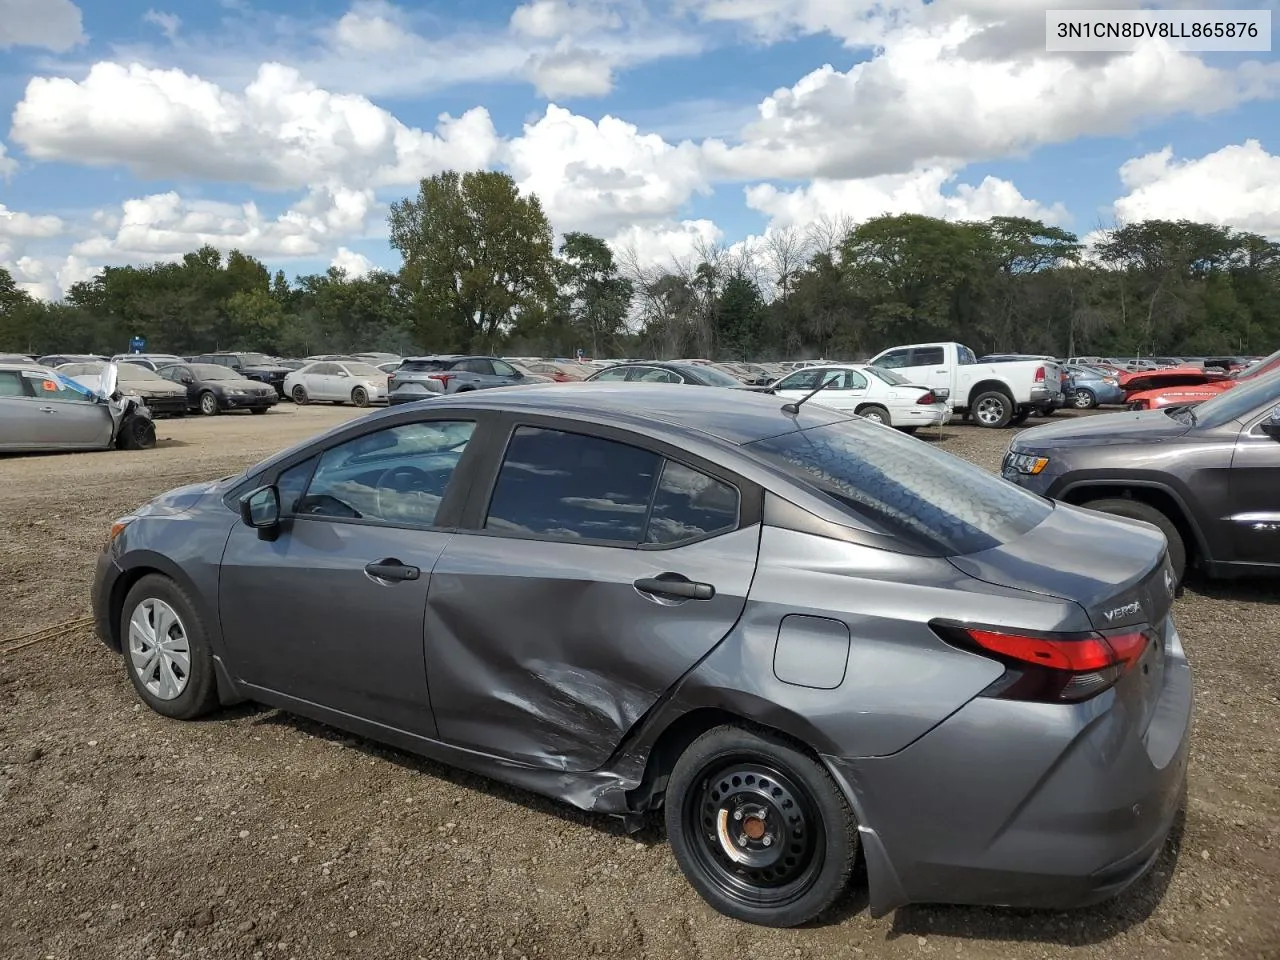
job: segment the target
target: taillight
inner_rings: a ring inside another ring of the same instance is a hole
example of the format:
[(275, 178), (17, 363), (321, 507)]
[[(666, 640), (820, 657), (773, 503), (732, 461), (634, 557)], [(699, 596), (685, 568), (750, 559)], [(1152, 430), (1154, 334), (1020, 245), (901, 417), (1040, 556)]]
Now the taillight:
[(992, 658), (1005, 666), (1005, 673), (980, 694), (991, 698), (1049, 703), (1072, 703), (1087, 700), (1109, 689), (1141, 658), (1154, 634), (1148, 626), (1129, 627), (1114, 631), (1067, 634), (1053, 634), (935, 623), (935, 632), (951, 645)]
[(1035, 372), (1035, 382), (1044, 382), (1046, 378), (1046, 372), (1044, 366), (1039, 366)]
[(439, 380), (443, 384), (447, 384), (447, 382), (455, 377), (455, 375), (450, 373), (435, 373), (429, 375), (429, 379)]
[(917, 400), (917, 404), (922, 405), (932, 405), (938, 402), (934, 394), (930, 391), (925, 393)]

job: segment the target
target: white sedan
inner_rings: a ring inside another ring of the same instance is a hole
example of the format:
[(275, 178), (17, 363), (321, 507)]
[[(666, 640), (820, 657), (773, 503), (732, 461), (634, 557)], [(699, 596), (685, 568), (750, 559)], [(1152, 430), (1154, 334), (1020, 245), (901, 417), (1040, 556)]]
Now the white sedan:
[(936, 426), (950, 421), (951, 413), (945, 401), (927, 387), (912, 384), (894, 371), (865, 365), (828, 365), (808, 367), (784, 376), (772, 386), (772, 392), (789, 400), (798, 400), (810, 394), (822, 384), (823, 389), (811, 401), (839, 410), (855, 413), (867, 419), (910, 432), (922, 426)]
[(320, 401), (339, 403), (352, 403), (360, 408), (375, 403), (387, 403), (388, 375), (368, 363), (351, 361), (316, 361), (286, 375), (284, 383), (285, 394), (298, 404)]

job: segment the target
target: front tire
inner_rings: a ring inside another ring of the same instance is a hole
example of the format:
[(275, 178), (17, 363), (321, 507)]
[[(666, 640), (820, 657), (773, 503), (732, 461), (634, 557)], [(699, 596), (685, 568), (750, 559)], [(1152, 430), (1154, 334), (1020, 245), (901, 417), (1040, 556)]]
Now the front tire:
[(149, 418), (130, 413), (121, 425), (120, 433), (117, 439), (117, 445), (123, 450), (140, 450), (153, 448), (156, 443), (156, 434), (154, 422)]
[(886, 408), (878, 405), (868, 405), (859, 410), (858, 414), (867, 420), (887, 426), (892, 426), (889, 413)]
[(764, 926), (791, 927), (810, 921), (831, 907), (846, 892), (858, 850), (858, 833), (848, 802), (828, 772), (817, 761), (780, 738), (733, 726), (721, 726), (702, 735), (684, 751), (671, 773), (664, 801), (667, 835), (678, 863), (689, 882), (712, 907), (728, 917)]
[(213, 662), (204, 625), (187, 593), (172, 580), (159, 574), (143, 576), (130, 590), (121, 611), (120, 634), (125, 669), (138, 695), (155, 712), (174, 719), (190, 720), (209, 712), (218, 704)]
[(361, 387), (357, 387), (352, 390), (351, 398), (352, 403), (357, 407), (367, 407), (369, 404), (369, 399), (367, 391)]
[(1006, 393), (996, 390), (981, 393), (971, 404), (971, 408), (974, 420), (980, 427), (997, 429), (1007, 427), (1014, 414), (1014, 405), (1011, 398)]
[(1170, 517), (1159, 509), (1144, 502), (1128, 498), (1104, 498), (1087, 502), (1081, 505), (1085, 508), (1116, 516), (1144, 521), (1159, 528), (1167, 540), (1170, 564), (1177, 582), (1181, 583), (1185, 574), (1187, 563), (1187, 547), (1181, 533)]
[(251, 414), (256, 415), (262, 415), (267, 413), (269, 408), (263, 407), (256, 407), (250, 409)]
[(199, 398), (199, 408), (201, 413), (206, 416), (211, 416), (219, 413), (219, 408), (216, 396), (210, 391), (204, 391)]

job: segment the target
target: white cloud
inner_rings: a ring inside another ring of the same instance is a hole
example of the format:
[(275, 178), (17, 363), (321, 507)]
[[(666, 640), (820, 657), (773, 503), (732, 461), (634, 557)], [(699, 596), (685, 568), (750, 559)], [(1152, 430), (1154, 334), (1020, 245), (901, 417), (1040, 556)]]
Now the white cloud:
[(505, 163), (522, 190), (536, 192), (553, 223), (562, 230), (591, 229), (606, 235), (637, 222), (668, 219), (697, 191), (707, 189), (696, 147), (688, 142), (673, 146), (655, 134), (641, 134), (634, 125), (607, 115), (597, 123), (551, 104), (540, 119), (524, 127), (523, 135), (509, 143), (504, 152)]
[(336, 247), (339, 240), (362, 233), (375, 202), (372, 190), (357, 191), (345, 188), (317, 188), (282, 214), (273, 218), (263, 214), (254, 202), (235, 204), (183, 198), (173, 191), (127, 200), (118, 211), (100, 211), (96, 218), (97, 232), (73, 245), (72, 254), (114, 264), (178, 259), (185, 253), (207, 244), (224, 251), (234, 248), (263, 258), (300, 258), (324, 256)]
[(142, 20), (159, 28), (166, 38), (172, 41), (177, 37), (182, 22), (178, 15), (168, 12), (158, 11), (154, 9), (150, 9), (143, 15)]
[(5, 144), (0, 140), (0, 180), (6, 181), (17, 171), (18, 167), (17, 161), (7, 156)]
[(363, 277), (375, 269), (374, 263), (367, 257), (344, 246), (340, 246), (331, 262), (331, 266), (342, 270), (352, 279)]
[(382, 0), (367, 0), (353, 6), (333, 27), (332, 38), (338, 46), (361, 54), (384, 54), (400, 50), (411, 42), (412, 33), (399, 9)]
[(411, 183), (424, 174), (451, 167), (467, 169), (488, 164), (499, 142), (486, 109), (477, 106), (459, 118), (442, 115), (437, 135), (407, 126), (363, 97), (327, 92), (302, 79), (296, 70), (277, 64), (262, 64), (254, 81), (238, 94), (181, 71), (102, 62), (94, 65), (82, 82), (64, 78), (33, 78), (14, 112), (12, 136), (36, 160), (64, 160), (93, 165), (124, 164), (141, 178), (185, 178), (238, 182), (279, 190), (330, 182), (382, 185)]
[(607, 241), (616, 254), (642, 268), (670, 268), (721, 242), (724, 233), (712, 220), (698, 219), (642, 225), (631, 225), (616, 232)]
[(976, 186), (956, 182), (956, 171), (943, 167), (929, 167), (907, 174), (894, 174), (858, 180), (816, 180), (805, 186), (783, 191), (768, 183), (750, 186), (744, 190), (748, 206), (770, 217), (769, 228), (804, 227), (824, 217), (848, 217), (856, 222), (886, 214), (916, 214), (952, 220), (984, 220), (994, 216), (1014, 216), (1038, 219), (1051, 224), (1064, 224), (1070, 217), (1061, 202), (1048, 206), (1027, 198), (1009, 181), (989, 176)]
[(59, 217), (48, 215), (33, 215), (23, 212), (11, 211), (4, 204), (0, 204), (0, 238), (11, 239), (39, 239), (55, 237), (64, 231), (64, 223)]
[(613, 88), (613, 66), (609, 59), (595, 52), (577, 47), (567, 40), (550, 52), (532, 57), (529, 63), (529, 76), (539, 94), (550, 99), (560, 97), (595, 97), (607, 95)]
[(58, 300), (75, 283), (89, 280), (101, 270), (101, 266), (93, 265), (75, 256), (42, 258), (31, 256), (24, 256), (12, 261), (3, 260), (4, 253), (3, 244), (0, 244), (0, 265), (9, 270), (18, 286), (34, 297), (46, 300)]
[(1114, 203), (1115, 217), (1122, 222), (1134, 222), (1146, 219), (1190, 220), (1221, 225), (1280, 239), (1280, 155), (1269, 154), (1257, 140), (1250, 139), (1239, 145), (1230, 145), (1197, 159), (1175, 159), (1172, 147), (1126, 161), (1120, 169), (1121, 180), (1129, 192)]
[(510, 27), (514, 32), (528, 37), (546, 40), (600, 30), (620, 28), (623, 22), (619, 12), (605, 2), (571, 3), (564, 0), (535, 0), (517, 7), (510, 18)]
[(39, 47), (58, 52), (68, 51), (85, 40), (80, 9), (70, 0), (0, 0), (0, 51), (19, 46)]
[(1076, 60), (1044, 54), (1007, 60), (966, 58), (957, 50), (977, 29), (971, 21), (960, 20), (926, 30), (912, 27), (891, 34), (883, 51), (843, 72), (826, 65), (762, 101), (757, 120), (745, 128), (738, 145), (710, 139), (703, 147), (716, 172), (730, 177), (860, 177), (906, 172), (923, 162), (956, 163), (1018, 154), (1041, 144), (1069, 141), (1084, 135), (1120, 135), (1144, 120), (1186, 113), (1206, 115), (1280, 90), (1280, 64), (1244, 63), (1235, 68), (1210, 66), (1195, 56), (1157, 43), (1122, 56)]

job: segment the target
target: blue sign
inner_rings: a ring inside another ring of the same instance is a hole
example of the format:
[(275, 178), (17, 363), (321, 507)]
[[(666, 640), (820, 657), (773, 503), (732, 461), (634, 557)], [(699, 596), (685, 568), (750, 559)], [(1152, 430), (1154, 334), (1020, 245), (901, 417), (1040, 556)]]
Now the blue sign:
[(131, 353), (142, 353), (145, 349), (146, 345), (146, 341), (144, 337), (134, 336), (130, 341), (129, 349)]

